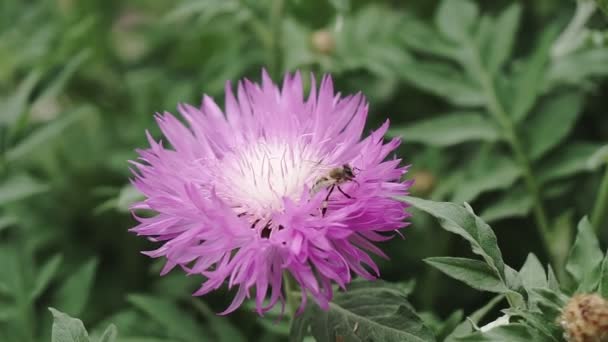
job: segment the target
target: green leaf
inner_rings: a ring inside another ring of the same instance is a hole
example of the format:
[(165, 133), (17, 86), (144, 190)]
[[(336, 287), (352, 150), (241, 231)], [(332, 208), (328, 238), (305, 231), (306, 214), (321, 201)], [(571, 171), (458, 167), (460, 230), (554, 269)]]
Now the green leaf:
[(130, 206), (136, 202), (143, 200), (144, 196), (131, 184), (128, 184), (121, 188), (116, 205), (118, 210), (122, 212), (129, 212)]
[[(528, 147), (528, 154), (532, 160), (537, 160), (547, 152), (558, 144), (568, 135), (583, 107), (583, 98), (581, 93), (577, 93), (572, 92), (549, 98), (543, 102), (525, 125), (525, 135)], [(559, 121), (558, 125), (554, 124)]]
[(494, 222), (505, 218), (526, 216), (531, 210), (533, 206), (533, 202), (531, 197), (526, 190), (519, 187), (514, 187), (505, 193), (496, 201), (482, 211), (481, 216), (486, 222)]
[(456, 58), (460, 53), (459, 48), (439, 35), (435, 30), (424, 22), (412, 16), (403, 21), (401, 32), (402, 32), (401, 37), (406, 45), (412, 49), (422, 52), (448, 58)]
[(401, 136), (405, 142), (417, 142), (433, 146), (449, 146), (469, 141), (496, 141), (499, 136), (499, 132), (491, 120), (489, 120), (478, 113), (463, 112), (461, 113), (450, 113), (416, 122), (405, 127), (395, 127), (387, 133), (392, 136)]
[(443, 0), (439, 6), (435, 18), (435, 23), (440, 32), (446, 37), (454, 41), (463, 41), (470, 37), (471, 33), (474, 28), (478, 15), (479, 10), (475, 2), (467, 0)]
[(41, 73), (37, 70), (32, 70), (28, 75), (19, 85), (13, 95), (8, 99), (8, 103), (4, 104), (0, 110), (0, 124), (5, 124), (12, 125), (17, 122), (26, 110), (29, 98), (34, 88), (40, 79)]
[(603, 67), (608, 63), (608, 47), (597, 47), (573, 52), (559, 58), (553, 60), (547, 73), (545, 82), (546, 88), (551, 89), (566, 84), (579, 87), (583, 84), (588, 83), (590, 78), (598, 78), (608, 76), (608, 68)]
[(486, 332), (479, 332), (463, 337), (457, 339), (456, 341), (469, 342), (523, 342), (538, 341), (532, 333), (530, 332), (528, 327), (522, 324), (515, 323), (496, 327)]
[(446, 337), (445, 342), (452, 342), (457, 341), (459, 337), (465, 336), (473, 332), (476, 326), (488, 313), (494, 309), (496, 305), (504, 299), (504, 295), (500, 295), (496, 296), (483, 306), (471, 314), (466, 320), (461, 323)]
[(499, 278), (505, 279), (504, 269), (505, 268), (501, 253), (498, 247), (496, 237), (491, 228), (471, 211), (464, 207), (452, 203), (444, 202), (436, 202), (408, 196), (401, 198), (406, 202), (419, 209), (435, 217), (439, 220), (441, 226), (448, 231), (461, 236), (470, 243), (474, 253), (480, 255), (493, 270)]
[(232, 342), (243, 342), (247, 340), (236, 326), (232, 325), (229, 320), (227, 320), (223, 317), (219, 317), (216, 313), (211, 310), (204, 301), (199, 298), (191, 298), (195, 301), (194, 303), (198, 309), (203, 314), (210, 324), (209, 328), (213, 331), (216, 337), (215, 341)]
[(308, 327), (318, 342), (333, 342), (337, 340), (350, 341), (422, 342), (423, 341), (435, 341), (432, 331), (424, 325), (422, 321), (415, 313), (399, 288), (380, 281), (371, 282), (363, 281), (350, 283), (347, 292), (338, 292), (330, 304), (329, 310), (325, 311), (314, 305), (308, 306), (304, 314), (295, 318), (294, 326), (292, 330), (290, 340), (295, 341), (301, 341)]
[(588, 163), (588, 167), (591, 169), (596, 169), (602, 165), (608, 163), (608, 145), (604, 145), (604, 146), (600, 148), (589, 158)]
[(597, 286), (600, 276), (599, 272), (604, 256), (599, 246), (599, 242), (587, 217), (585, 217), (579, 222), (575, 241), (570, 251), (566, 264), (566, 270), (578, 284), (578, 291), (592, 291)]
[(28, 156), (28, 154), (36, 150), (41, 145), (49, 143), (49, 141), (57, 137), (68, 127), (81, 119), (84, 114), (82, 110), (76, 110), (75, 112), (65, 115), (42, 127), (34, 131), (18, 144), (6, 152), (6, 159), (10, 162), (14, 162), (22, 159)]
[(67, 278), (58, 290), (55, 296), (54, 301), (55, 305), (64, 311), (73, 315), (80, 315), (84, 309), (90, 295), (98, 263), (96, 259), (92, 259), (84, 264), (73, 273), (67, 277)]
[(485, 103), (485, 99), (480, 88), (457, 69), (445, 63), (437, 63), (417, 61), (410, 63), (405, 63), (397, 71), (403, 79), (418, 88), (443, 98), (453, 104), (459, 106), (483, 106)]
[(543, 77), (546, 71), (546, 64), (548, 60), (550, 49), (559, 29), (555, 26), (551, 26), (543, 31), (538, 43), (534, 44), (535, 50), (533, 54), (525, 61), (523, 66), (516, 77), (514, 85), (515, 92), (512, 106), (510, 111), (512, 116), (516, 122), (522, 121), (534, 105), (542, 89), (543, 83)]
[(503, 282), (489, 266), (484, 262), (472, 259), (451, 257), (431, 257), (423, 260), (452, 278), (459, 280), (476, 289), (484, 291), (499, 293), (503, 293), (508, 290), (506, 286)]
[(608, 0), (596, 0), (596, 2), (599, 8), (603, 11), (604, 15), (608, 15)]
[(608, 298), (608, 253), (607, 251), (606, 255), (603, 260), (601, 266), (600, 276), (600, 280), (597, 292), (604, 298)]
[(32, 178), (26, 174), (19, 174), (5, 180), (4, 182), (0, 183), (0, 206), (32, 196), (48, 190), (48, 186)]
[(52, 342), (89, 342), (88, 334), (83, 324), (79, 319), (73, 318), (64, 313), (52, 308), (49, 308), (54, 317), (52, 328)]
[(110, 324), (99, 339), (98, 342), (116, 342), (117, 340), (117, 336), (118, 334), (116, 326), (114, 324)]
[(493, 73), (499, 70), (508, 59), (512, 52), (513, 47), (521, 14), (521, 5), (517, 3), (513, 3), (498, 16), (494, 25), (493, 34), (490, 38), (491, 40), (487, 49), (489, 55), (488, 58), (488, 70)]
[(517, 163), (507, 157), (498, 155), (491, 150), (489, 153), (483, 153), (475, 161), (470, 164), (470, 170), (462, 182), (458, 184), (453, 195), (452, 201), (458, 203), (470, 202), (477, 198), (482, 193), (494, 190), (510, 188), (521, 175), (521, 170)]
[(57, 254), (46, 262), (38, 271), (37, 278), (36, 276), (35, 286), (30, 295), (30, 300), (34, 300), (38, 298), (48, 286), (55, 276), (61, 264), (62, 260), (62, 255)]
[(522, 280), (523, 286), (527, 289), (538, 287), (547, 287), (547, 277), (544, 269), (542, 265), (538, 259), (533, 253), (529, 253), (526, 260), (523, 265), (519, 273)]
[(142, 311), (159, 324), (167, 330), (169, 337), (176, 338), (186, 341), (198, 342), (199, 341), (211, 341), (209, 334), (204, 331), (190, 315), (177, 306), (173, 301), (162, 298), (156, 296), (140, 295), (133, 294), (128, 296), (127, 300), (133, 305)]
[(596, 170), (601, 164), (594, 161), (603, 148), (600, 148), (598, 145), (589, 143), (573, 142), (556, 151), (546, 158), (541, 160), (539, 164), (537, 174), (540, 182), (545, 183), (564, 178), (583, 172)]

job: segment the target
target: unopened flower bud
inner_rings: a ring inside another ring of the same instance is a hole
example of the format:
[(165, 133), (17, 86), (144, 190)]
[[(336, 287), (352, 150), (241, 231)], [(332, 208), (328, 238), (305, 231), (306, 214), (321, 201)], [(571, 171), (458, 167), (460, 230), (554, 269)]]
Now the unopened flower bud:
[(335, 49), (335, 39), (333, 35), (330, 31), (326, 30), (319, 30), (312, 33), (311, 40), (313, 48), (316, 52), (326, 55), (330, 55)]
[(559, 318), (559, 323), (564, 330), (564, 338), (569, 342), (608, 342), (608, 301), (597, 294), (580, 294), (572, 297), (563, 309), (561, 316)]
[(434, 175), (430, 172), (426, 170), (419, 170), (413, 174), (414, 182), (412, 186), (412, 192), (416, 194), (427, 194), (431, 192), (435, 185), (436, 181)]

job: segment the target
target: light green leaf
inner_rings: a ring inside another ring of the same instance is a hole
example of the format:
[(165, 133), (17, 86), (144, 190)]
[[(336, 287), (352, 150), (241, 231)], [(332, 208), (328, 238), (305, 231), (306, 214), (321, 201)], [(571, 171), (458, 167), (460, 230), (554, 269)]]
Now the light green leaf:
[(403, 79), (418, 88), (443, 98), (455, 105), (460, 106), (483, 106), (485, 103), (485, 99), (480, 88), (470, 80), (459, 70), (452, 67), (445, 63), (436, 63), (417, 61), (410, 63), (405, 63), (397, 71)]
[(118, 334), (116, 326), (114, 324), (110, 324), (99, 339), (98, 342), (113, 342), (117, 341), (117, 336)]
[(431, 257), (423, 260), (452, 278), (459, 280), (476, 289), (484, 291), (499, 293), (503, 293), (508, 290), (506, 286), (503, 282), (489, 266), (484, 262), (472, 259), (451, 257)]
[(557, 26), (550, 26), (543, 31), (538, 43), (534, 44), (535, 50), (533, 54), (528, 58), (516, 77), (514, 85), (515, 93), (512, 106), (510, 110), (512, 116), (516, 122), (522, 121), (535, 104), (537, 98), (542, 91), (543, 81), (543, 77), (546, 71), (546, 65), (549, 55), (549, 51), (558, 32)]
[(440, 32), (446, 37), (454, 41), (463, 41), (470, 37), (471, 33), (474, 28), (478, 15), (479, 10), (475, 2), (467, 0), (443, 0), (440, 4), (435, 17), (435, 23)]
[(62, 260), (62, 256), (58, 254), (51, 258), (38, 270), (36, 279), (35, 286), (30, 295), (30, 300), (34, 300), (38, 298), (48, 286), (55, 276), (61, 264)]
[(528, 154), (532, 160), (536, 160), (543, 156), (545, 153), (557, 145), (568, 135), (583, 107), (583, 98), (581, 93), (577, 93), (572, 92), (549, 98), (541, 104), (525, 125), (525, 134), (528, 147)]
[(538, 287), (547, 287), (547, 277), (544, 269), (542, 265), (538, 259), (533, 253), (529, 253), (526, 260), (523, 265), (519, 273), (522, 280), (523, 286), (527, 289)]
[(569, 275), (571, 275), (578, 285), (578, 291), (591, 291), (597, 286), (600, 274), (599, 273), (604, 255), (599, 246), (599, 242), (588, 219), (585, 217), (578, 223), (577, 235), (568, 257), (565, 268)]
[(544, 158), (539, 164), (537, 174), (540, 182), (545, 183), (564, 178), (586, 171), (592, 171), (600, 167), (599, 163), (595, 163), (593, 160), (602, 149), (598, 145), (589, 143), (573, 142), (556, 151), (549, 156), (546, 160)]
[(4, 182), (0, 183), (0, 207), (11, 202), (17, 201), (48, 190), (48, 186), (32, 178), (26, 174), (19, 174), (5, 180)]
[(590, 81), (590, 79), (604, 77), (608, 74), (608, 70), (605, 66), (608, 62), (608, 47), (596, 47), (574, 52), (553, 60), (547, 73), (545, 83), (545, 88), (552, 89), (564, 84), (568, 84), (578, 87), (582, 84)]
[(39, 146), (47, 143), (62, 133), (65, 129), (79, 120), (84, 116), (82, 110), (76, 110), (75, 112), (61, 117), (48, 124), (47, 124), (33, 132), (18, 144), (6, 152), (6, 157), (7, 161), (12, 162), (20, 160), (28, 156), (28, 154), (36, 150)]
[(27, 109), (28, 100), (31, 94), (33, 89), (38, 82), (41, 76), (40, 70), (32, 70), (24, 80), (18, 86), (14, 94), (9, 97), (7, 103), (0, 108), (0, 124), (5, 124), (12, 125), (16, 123)]
[(599, 149), (589, 158), (587, 166), (591, 169), (596, 169), (602, 165), (608, 163), (608, 145), (605, 145)]
[(132, 185), (128, 184), (121, 188), (117, 201), (116, 205), (118, 210), (122, 212), (129, 212), (130, 206), (136, 202), (143, 200), (144, 198), (143, 194)]
[(497, 17), (494, 27), (494, 31), (487, 49), (489, 55), (488, 58), (488, 69), (493, 73), (499, 70), (508, 59), (512, 52), (513, 47), (521, 14), (521, 5), (518, 3), (513, 3)]
[(399, 288), (380, 281), (370, 282), (364, 281), (350, 283), (348, 291), (337, 293), (330, 303), (329, 310), (325, 311), (314, 305), (308, 306), (304, 314), (295, 318), (294, 327), (290, 340), (295, 341), (301, 341), (308, 327), (318, 342), (333, 342), (340, 339), (347, 341), (360, 341), (413, 342), (434, 341), (435, 339), (431, 330), (425, 326), (422, 321), (415, 313), (406, 299), (404, 294)]
[(452, 342), (457, 341), (459, 337), (465, 336), (473, 332), (476, 326), (488, 313), (494, 309), (496, 305), (504, 299), (504, 295), (500, 295), (496, 296), (483, 306), (471, 314), (466, 320), (461, 323), (446, 337), (445, 342)]
[(600, 276), (600, 280), (597, 292), (604, 298), (608, 298), (608, 253), (607, 251), (606, 255), (603, 260), (601, 266)]
[(435, 202), (407, 196), (402, 198), (406, 202), (419, 209), (435, 217), (439, 220), (441, 226), (448, 231), (461, 236), (471, 244), (472, 250), (475, 254), (482, 256), (486, 262), (493, 270), (498, 277), (504, 280), (505, 276), (504, 271), (505, 267), (500, 250), (498, 248), (496, 236), (490, 227), (472, 212), (466, 208), (452, 203), (444, 202)]
[(33, 105), (47, 98), (52, 98), (58, 96), (65, 87), (70, 79), (78, 69), (91, 55), (91, 50), (86, 49), (79, 52), (69, 59), (61, 71), (36, 99)]
[(191, 315), (181, 309), (172, 301), (157, 296), (139, 295), (134, 294), (127, 297), (128, 301), (166, 329), (169, 337), (176, 338), (189, 342), (212, 341), (211, 337), (201, 328)]
[(438, 34), (435, 29), (429, 26), (424, 22), (414, 17), (410, 17), (403, 21), (401, 30), (402, 34), (401, 37), (407, 46), (418, 51), (448, 58), (457, 58), (460, 52), (458, 47)]
[(53, 315), (54, 319), (52, 327), (52, 342), (89, 342), (88, 334), (83, 324), (79, 319), (73, 318), (64, 313), (50, 307), (49, 309)]
[(58, 290), (54, 298), (55, 305), (64, 311), (73, 315), (80, 315), (85, 307), (89, 297), (93, 283), (98, 262), (94, 259), (87, 262), (70, 275), (67, 278)]
[(477, 113), (465, 112), (460, 113), (450, 113), (416, 122), (405, 127), (394, 127), (387, 133), (392, 136), (401, 136), (405, 142), (417, 142), (434, 146), (449, 146), (469, 141), (495, 141), (499, 138), (499, 133), (492, 121)]
[(469, 342), (523, 342), (538, 341), (531, 332), (528, 327), (522, 324), (515, 323), (513, 324), (503, 325), (494, 328), (486, 332), (477, 332), (467, 336), (456, 339), (456, 341)]
[(492, 222), (511, 217), (522, 217), (527, 215), (531, 210), (533, 206), (533, 202), (531, 196), (523, 189), (519, 187), (514, 187), (501, 196), (500, 198), (482, 211), (481, 215), (482, 219), (488, 222)]

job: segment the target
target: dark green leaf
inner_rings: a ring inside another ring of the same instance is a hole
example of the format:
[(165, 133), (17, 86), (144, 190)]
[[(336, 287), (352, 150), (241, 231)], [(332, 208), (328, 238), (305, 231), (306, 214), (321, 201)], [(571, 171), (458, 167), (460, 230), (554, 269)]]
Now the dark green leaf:
[(596, 2), (599, 8), (603, 11), (605, 15), (608, 15), (608, 0), (596, 0)]
[(351, 283), (347, 291), (338, 293), (330, 304), (329, 310), (325, 311), (316, 306), (309, 306), (303, 316), (296, 317), (293, 328), (298, 331), (292, 331), (292, 340), (298, 341), (309, 327), (312, 334), (318, 342), (333, 342), (340, 339), (347, 341), (397, 341), (404, 342), (413, 341), (418, 342), (435, 340), (431, 330), (425, 326), (420, 318), (416, 315), (400, 289), (380, 281), (370, 282), (362, 281)]
[(604, 298), (608, 298), (608, 253), (606, 253), (606, 255), (603, 260), (601, 265), (600, 280), (597, 292)]
[(161, 325), (166, 329), (169, 336), (190, 342), (211, 341), (209, 334), (204, 331), (197, 323), (190, 314), (184, 311), (176, 305), (173, 301), (154, 296), (142, 295), (134, 295), (128, 295), (128, 301), (141, 310), (157, 323)]
[[(525, 125), (525, 130), (526, 140), (528, 144), (528, 154), (533, 161), (543, 156), (546, 152), (553, 148), (558, 144), (568, 135), (583, 107), (583, 98), (581, 93), (570, 93), (550, 98), (543, 102)], [(554, 124), (559, 121), (558, 125)]]
[(570, 251), (566, 264), (566, 270), (579, 285), (578, 289), (581, 291), (591, 291), (597, 286), (600, 274), (599, 273), (604, 255), (600, 249), (597, 237), (588, 219), (585, 217), (579, 222), (575, 241)]
[(521, 169), (512, 159), (503, 156), (499, 156), (493, 151), (482, 156), (471, 163), (471, 168), (463, 181), (459, 183), (454, 193), (452, 201), (458, 203), (470, 202), (477, 198), (482, 193), (494, 190), (510, 188), (521, 175)]
[(483, 210), (481, 216), (486, 222), (491, 222), (510, 217), (521, 217), (527, 215), (531, 210), (533, 206), (533, 202), (531, 197), (526, 190), (519, 187), (514, 187), (501, 196), (498, 200)]
[(600, 165), (593, 161), (602, 148), (595, 144), (575, 142), (568, 144), (551, 155), (547, 159), (543, 159), (540, 164), (537, 171), (538, 177), (541, 183), (545, 183), (567, 177), (582, 172), (595, 170)]
[(536, 100), (542, 89), (543, 83), (543, 77), (546, 71), (546, 65), (549, 55), (549, 51), (557, 34), (558, 30), (556, 26), (550, 26), (544, 30), (539, 42), (535, 44), (535, 52), (526, 60), (524, 65), (518, 74), (514, 85), (515, 93), (512, 107), (511, 108), (511, 114), (516, 122), (522, 121), (535, 104)]
[(450, 113), (416, 122), (405, 127), (395, 127), (389, 131), (389, 135), (402, 137), (405, 142), (417, 142), (434, 146), (448, 146), (470, 141), (494, 141), (498, 139), (499, 133), (492, 122), (478, 113), (463, 112), (461, 113)]
[(484, 262), (472, 259), (451, 257), (434, 257), (423, 260), (452, 278), (459, 280), (474, 288), (479, 290), (499, 293), (503, 293), (508, 290), (506, 286), (503, 282), (489, 266)]
[(79, 319), (73, 318), (64, 313), (58, 311), (52, 308), (49, 308), (54, 318), (52, 329), (52, 342), (88, 342), (89, 340), (87, 332), (83, 324)]
[(438, 8), (435, 19), (435, 23), (439, 30), (445, 37), (455, 41), (464, 41), (470, 36), (476, 22), (479, 11), (475, 2), (467, 0), (443, 0)]
[(80, 315), (87, 304), (93, 283), (98, 262), (95, 258), (84, 264), (68, 277), (58, 290), (54, 299), (55, 305), (64, 311), (73, 315)]
[(30, 300), (35, 300), (48, 286), (55, 276), (62, 261), (62, 255), (56, 255), (51, 258), (38, 270), (34, 288), (30, 295)]
[(198, 309), (203, 314), (210, 324), (209, 328), (213, 331), (216, 337), (216, 341), (229, 342), (243, 342), (247, 340), (242, 334), (238, 328), (230, 323), (230, 321), (220, 317), (208, 307), (206, 303), (198, 298), (193, 298)]

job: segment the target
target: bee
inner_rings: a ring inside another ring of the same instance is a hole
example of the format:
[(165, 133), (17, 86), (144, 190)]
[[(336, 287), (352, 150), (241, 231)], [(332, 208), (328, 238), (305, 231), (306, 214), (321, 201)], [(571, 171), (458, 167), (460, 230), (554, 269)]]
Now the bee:
[(347, 198), (353, 198), (341, 189), (340, 185), (350, 181), (356, 182), (354, 168), (348, 164), (344, 164), (341, 166), (330, 169), (326, 175), (319, 178), (315, 181), (311, 190), (313, 194), (318, 192), (324, 188), (328, 188), (328, 192), (323, 202), (322, 212), (322, 216), (324, 216), (327, 210), (327, 205), (329, 199), (335, 188)]

